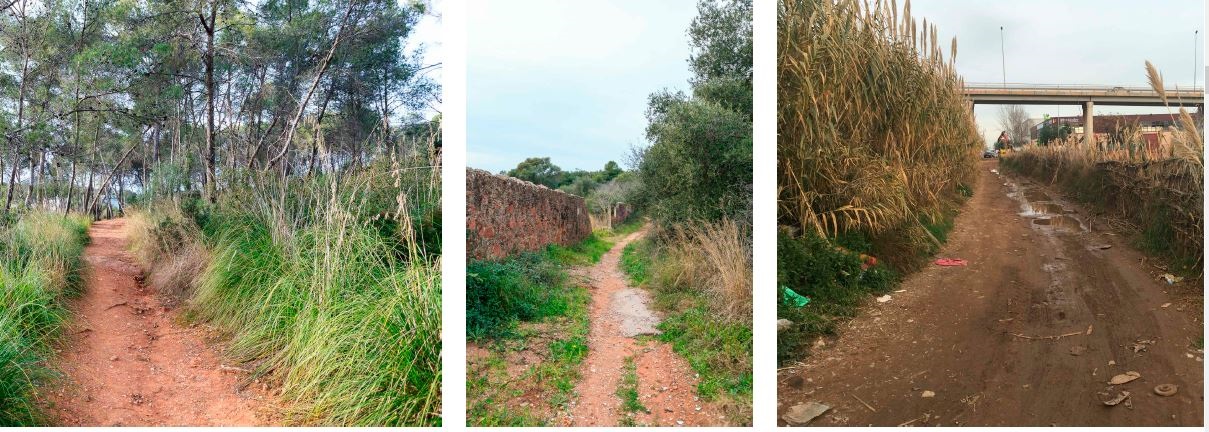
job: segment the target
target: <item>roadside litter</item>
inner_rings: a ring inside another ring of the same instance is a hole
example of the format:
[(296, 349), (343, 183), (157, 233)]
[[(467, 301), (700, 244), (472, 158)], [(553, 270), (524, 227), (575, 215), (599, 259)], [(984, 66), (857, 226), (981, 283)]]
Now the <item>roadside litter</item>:
[(969, 263), (965, 259), (953, 258), (940, 258), (935, 261), (935, 264), (941, 266), (965, 266)]
[(807, 424), (830, 409), (830, 406), (815, 402), (806, 402), (801, 404), (795, 405), (788, 410), (781, 418), (790, 426), (803, 426)]
[(801, 295), (786, 286), (781, 286), (784, 294), (784, 302), (786, 305), (795, 306), (799, 308), (806, 306), (811, 300), (807, 297)]
[(1163, 274), (1159, 277), (1169, 284), (1175, 284), (1183, 281), (1184, 279), (1183, 277), (1179, 277), (1169, 273)]
[(1155, 387), (1154, 390), (1155, 393), (1161, 396), (1167, 397), (1172, 396), (1176, 394), (1178, 390), (1178, 386), (1173, 384), (1160, 384)]

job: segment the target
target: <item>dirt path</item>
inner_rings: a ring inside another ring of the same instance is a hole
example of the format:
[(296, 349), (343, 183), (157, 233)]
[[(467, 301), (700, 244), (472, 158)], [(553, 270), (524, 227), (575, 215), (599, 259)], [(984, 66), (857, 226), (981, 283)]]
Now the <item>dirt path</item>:
[(90, 230), (91, 243), (83, 253), (88, 266), (85, 293), (70, 305), (74, 325), (70, 326), (57, 366), (65, 376), (48, 394), (47, 409), (58, 424), (71, 426), (186, 425), (263, 425), (256, 412), (262, 404), (252, 385), (244, 394), (236, 390), (245, 377), (225, 369), (218, 357), (204, 342), (206, 336), (201, 329), (181, 327), (176, 312), (162, 306), (153, 291), (140, 286), (141, 272), (127, 252), (122, 218), (94, 223)]
[[(1191, 347), (1202, 334), (1199, 281), (1169, 285), (1156, 278), (1162, 271), (1149, 264), (1120, 237), (1105, 231), (1086, 214), (1040, 185), (994, 173), (995, 161), (981, 163), (975, 197), (965, 206), (940, 257), (968, 259), (968, 267), (930, 267), (907, 278), (887, 303), (872, 303), (841, 330), (841, 335), (803, 362), (778, 375), (779, 415), (808, 400), (834, 407), (810, 425), (869, 425), (1108, 426), (1190, 426), (1203, 424), (1203, 351)], [(1111, 377), (1135, 370), (1142, 378), (1122, 385), (1109, 386)], [(1156, 384), (1178, 384), (1178, 393), (1167, 398), (1154, 394)], [(1124, 391), (1131, 392), (1129, 401), (1110, 407), (1101, 402)]]
[(626, 360), (632, 358), (638, 380), (638, 399), (647, 411), (634, 413), (635, 424), (651, 426), (720, 426), (726, 424), (725, 417), (716, 405), (699, 400), (696, 394), (697, 376), (685, 360), (673, 352), (672, 346), (640, 336), (654, 333), (660, 318), (648, 308), (649, 299), (645, 291), (628, 286), (628, 279), (619, 267), (621, 253), (625, 246), (645, 234), (645, 229), (623, 238), (594, 266), (587, 270), (591, 283), (589, 351), (582, 367), (583, 378), (576, 388), (577, 400), (571, 414), (572, 426), (617, 426), (627, 414), (622, 407), (622, 400), (616, 393), (622, 382)]

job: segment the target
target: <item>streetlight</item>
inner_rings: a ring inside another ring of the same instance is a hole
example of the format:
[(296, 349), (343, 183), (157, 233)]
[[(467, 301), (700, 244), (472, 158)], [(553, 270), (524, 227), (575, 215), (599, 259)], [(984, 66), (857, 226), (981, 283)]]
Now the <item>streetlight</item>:
[(1198, 55), (1197, 49), (1199, 40), (1198, 41), (1199, 29), (1194, 32), (1194, 47), (1193, 54), (1194, 52), (1193, 64), (1194, 72), (1193, 89), (1197, 88), (1196, 87), (1197, 79), (1198, 67), (1197, 63)]
[(1004, 27), (1002, 26), (1000, 27), (1001, 33), (1001, 62), (1003, 77), (1003, 84), (1006, 89), (1006, 64), (1005, 60), (1004, 39)]

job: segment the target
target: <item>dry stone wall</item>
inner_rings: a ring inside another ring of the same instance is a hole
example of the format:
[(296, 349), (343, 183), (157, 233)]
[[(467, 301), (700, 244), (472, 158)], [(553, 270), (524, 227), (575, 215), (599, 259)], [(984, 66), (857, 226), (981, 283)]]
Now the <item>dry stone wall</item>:
[(467, 168), (467, 253), (470, 259), (499, 259), (519, 252), (539, 250), (550, 244), (569, 246), (580, 242), (591, 234), (591, 225), (586, 205), (583, 198), (510, 177), (492, 174), (486, 171)]

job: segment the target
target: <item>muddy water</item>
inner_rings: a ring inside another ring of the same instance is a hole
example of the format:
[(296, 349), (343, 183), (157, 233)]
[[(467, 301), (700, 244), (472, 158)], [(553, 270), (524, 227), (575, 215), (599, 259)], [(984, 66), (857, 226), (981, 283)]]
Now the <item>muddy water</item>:
[(1009, 191), (1007, 195), (1020, 203), (1021, 210), (1018, 214), (1030, 219), (1032, 227), (1048, 232), (1088, 232), (1088, 229), (1076, 211), (1068, 207), (1031, 183), (1026, 181), (1018, 184), (1004, 177), (1004, 185), (1008, 186)]

